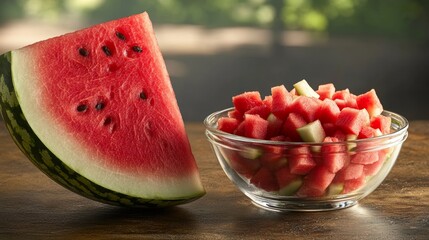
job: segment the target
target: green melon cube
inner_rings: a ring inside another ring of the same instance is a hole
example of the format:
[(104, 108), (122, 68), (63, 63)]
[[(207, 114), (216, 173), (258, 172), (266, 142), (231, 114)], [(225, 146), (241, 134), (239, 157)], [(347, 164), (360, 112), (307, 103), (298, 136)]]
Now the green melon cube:
[(303, 80), (302, 80), (298, 82), (293, 85), (296, 91), (299, 95), (304, 96), (318, 98), (320, 97), (318, 93), (313, 89), (311, 87), (304, 78)]
[(298, 133), (303, 141), (307, 142), (311, 142), (318, 143), (323, 142), (324, 138), (326, 137), (326, 135), (320, 121), (316, 120), (304, 126), (297, 129)]

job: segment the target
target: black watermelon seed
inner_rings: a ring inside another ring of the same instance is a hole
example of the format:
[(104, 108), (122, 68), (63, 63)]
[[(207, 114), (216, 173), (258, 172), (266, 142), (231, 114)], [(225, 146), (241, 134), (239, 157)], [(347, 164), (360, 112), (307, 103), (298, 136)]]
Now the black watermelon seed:
[(79, 105), (78, 105), (76, 109), (78, 112), (83, 112), (87, 110), (87, 105), (83, 104)]
[(88, 49), (87, 51), (85, 48), (79, 48), (79, 50), (78, 50), (80, 55), (85, 57), (89, 55)]
[(142, 52), (142, 51), (141, 47), (137, 46), (133, 46), (132, 49), (134, 52), (138, 52), (138, 53)]
[(101, 102), (100, 102), (96, 104), (95, 107), (96, 110), (102, 110), (104, 108), (104, 104)]
[(147, 96), (145, 92), (143, 90), (139, 95), (140, 98), (144, 100), (148, 99), (147, 98)]
[(108, 56), (111, 56), (112, 55), (110, 49), (106, 46), (102, 46), (102, 49), (104, 53)]
[(111, 122), (112, 124), (112, 118), (111, 117), (107, 117), (107, 119), (106, 117), (103, 123), (104, 126), (109, 125)]
[(121, 33), (120, 32), (116, 32), (116, 36), (120, 39), (122, 40), (126, 40), (125, 36)]

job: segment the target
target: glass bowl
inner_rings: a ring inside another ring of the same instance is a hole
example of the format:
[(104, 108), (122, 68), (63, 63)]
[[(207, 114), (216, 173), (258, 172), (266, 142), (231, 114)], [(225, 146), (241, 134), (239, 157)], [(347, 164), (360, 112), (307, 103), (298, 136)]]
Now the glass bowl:
[[(227, 133), (217, 129), (218, 118), (226, 117), (233, 108), (229, 108), (209, 115), (204, 121), (206, 129), (206, 135), (221, 166), (228, 177), (255, 205), (268, 210), (277, 211), (323, 211), (347, 208), (354, 205), (361, 199), (373, 192), (384, 180), (394, 165), (400, 151), (402, 144), (408, 136), (408, 120), (393, 112), (383, 111), (383, 115), (392, 117), (391, 133), (376, 137), (370, 138), (331, 143), (316, 143), (277, 141), (253, 139)], [(328, 170), (327, 159), (332, 162), (340, 160), (345, 164), (341, 169), (334, 173)], [(311, 168), (306, 168), (306, 160), (311, 159), (313, 164)]]

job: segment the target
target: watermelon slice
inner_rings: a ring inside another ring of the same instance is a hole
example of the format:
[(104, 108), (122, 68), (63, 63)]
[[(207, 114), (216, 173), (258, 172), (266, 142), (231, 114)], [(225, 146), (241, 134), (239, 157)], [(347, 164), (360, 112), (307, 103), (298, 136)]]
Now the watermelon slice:
[(110, 204), (149, 207), (161, 207), (175, 205), (195, 200), (205, 194), (185, 130), (184, 125), (162, 56), (159, 50), (148, 14), (143, 13), (105, 23), (38, 43), (3, 55), (0, 59), (2, 116), (17, 144), (32, 161), (44, 172), (62, 185), (86, 197)]

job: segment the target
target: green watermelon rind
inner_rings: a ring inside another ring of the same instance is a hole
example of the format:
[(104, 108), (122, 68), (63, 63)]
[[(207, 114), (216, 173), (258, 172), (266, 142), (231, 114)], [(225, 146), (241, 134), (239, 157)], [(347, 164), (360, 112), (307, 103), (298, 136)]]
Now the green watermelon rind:
[(108, 189), (93, 182), (78, 173), (66, 165), (49, 150), (37, 136), (27, 122), (21, 109), (16, 95), (12, 80), (11, 67), (11, 51), (0, 56), (0, 113), (9, 132), (12, 138), (21, 151), (31, 160), (31, 162), (50, 178), (65, 188), (85, 197), (101, 202), (113, 205), (148, 208), (159, 208), (173, 206), (190, 202), (195, 200), (201, 197), (201, 195), (191, 196), (185, 198), (175, 199), (149, 199), (131, 196)]

